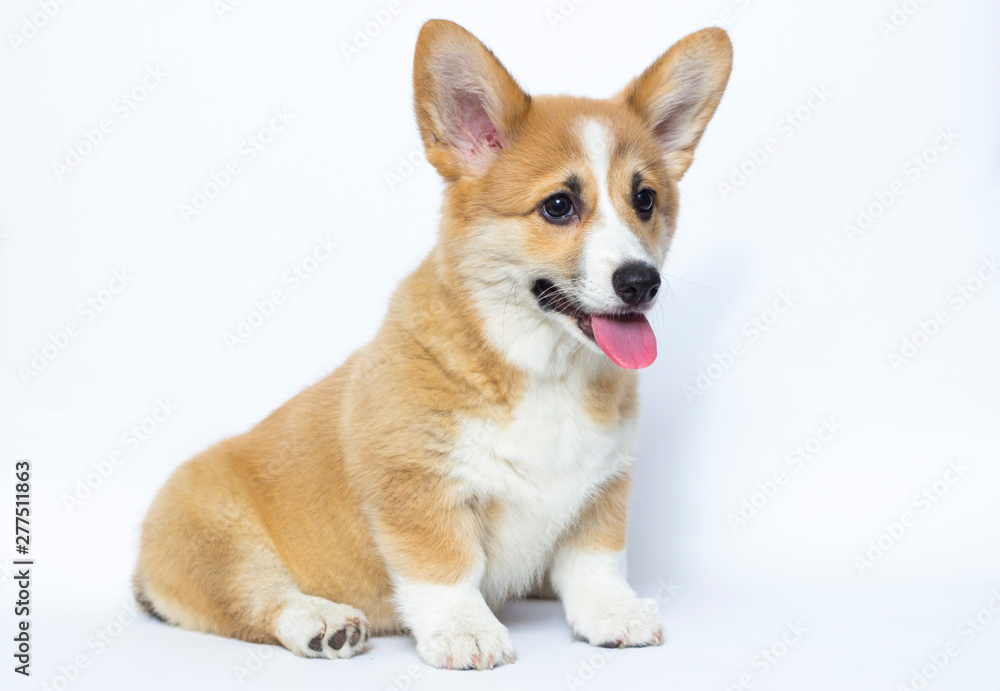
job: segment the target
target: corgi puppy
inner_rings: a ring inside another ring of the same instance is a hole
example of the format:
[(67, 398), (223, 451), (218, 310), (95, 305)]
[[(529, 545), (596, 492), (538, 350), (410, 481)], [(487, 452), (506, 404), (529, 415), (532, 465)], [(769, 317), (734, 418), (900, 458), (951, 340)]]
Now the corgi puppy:
[(638, 598), (625, 576), (626, 513), (637, 416), (637, 369), (651, 365), (658, 351), (646, 314), (655, 302), (678, 211), (678, 185), (729, 80), (732, 49), (723, 29), (705, 29), (680, 40), (618, 94), (606, 100), (527, 94), (486, 47), (457, 24), (434, 19), (423, 26), (416, 45), (414, 71), (415, 111), (427, 158), (446, 182), (438, 244), (393, 295), (385, 321), (373, 340), (326, 378), (291, 399), (249, 432), (222, 442), (182, 465), (158, 493), (143, 524), (134, 595), (148, 614), (183, 628), (285, 647), (301, 657), (349, 658), (367, 647), (371, 635), (411, 632), (421, 659), (439, 669), (484, 669), (515, 661), (515, 647), (494, 611), (507, 600), (545, 592), (559, 596), (572, 632), (594, 645), (621, 647), (660, 645), (664, 635), (655, 600)]

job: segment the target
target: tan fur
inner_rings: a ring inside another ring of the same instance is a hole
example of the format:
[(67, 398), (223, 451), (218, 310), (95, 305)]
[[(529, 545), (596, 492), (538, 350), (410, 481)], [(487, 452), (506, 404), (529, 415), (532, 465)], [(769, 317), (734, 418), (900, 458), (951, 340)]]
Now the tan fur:
[(614, 478), (597, 492), (582, 512), (577, 529), (566, 538), (566, 542), (588, 550), (615, 552), (625, 549), (628, 495), (631, 482), (628, 475), (621, 475)]
[[(488, 339), (477, 303), (477, 273), (485, 251), (504, 252), (545, 264), (555, 278), (572, 279), (596, 210), (584, 207), (579, 228), (558, 233), (535, 213), (540, 200), (562, 188), (567, 175), (578, 173), (585, 198), (594, 196), (595, 179), (584, 174), (586, 154), (579, 142), (580, 123), (589, 118), (604, 124), (616, 146), (611, 153), (612, 186), (627, 189), (634, 166), (658, 193), (655, 223), (634, 222), (633, 233), (654, 253), (672, 230), (677, 211), (677, 182), (688, 167), (697, 138), (667, 161), (648, 133), (656, 113), (651, 103), (663, 95), (663, 74), (681, 52), (706, 45), (709, 57), (729, 51), (724, 32), (709, 29), (677, 44), (615, 98), (604, 101), (559, 96), (528, 98), (495, 58), (469, 34), (451, 23), (434, 21), (424, 26), (416, 50), (414, 80), (417, 117), (428, 158), (447, 181), (439, 244), (395, 292), (385, 321), (375, 338), (328, 377), (291, 399), (249, 432), (220, 443), (182, 466), (159, 492), (145, 520), (135, 582), (136, 597), (151, 612), (183, 627), (259, 642), (277, 643), (273, 630), (287, 591), (296, 590), (362, 609), (376, 632), (396, 632), (402, 625), (393, 607), (390, 570), (408, 578), (445, 584), (458, 582), (481, 554), (483, 540), (503, 510), (469, 491), (448, 472), (460, 421), (479, 418), (506, 424), (529, 383), (527, 375), (509, 363)], [(472, 51), (487, 76), (483, 86), (498, 94), (489, 100), (503, 151), (464, 158), (447, 139), (449, 113), (441, 111), (436, 65), (452, 51)], [(595, 493), (564, 540), (599, 551), (624, 548), (628, 476), (617, 476)], [(637, 416), (636, 375), (607, 364), (589, 374), (584, 405), (594, 424), (609, 430)], [(696, 114), (702, 130), (717, 105), (721, 89)], [(480, 227), (503, 228), (485, 239)], [(625, 196), (612, 200), (618, 209), (628, 207)], [(725, 56), (715, 59), (728, 76)]]

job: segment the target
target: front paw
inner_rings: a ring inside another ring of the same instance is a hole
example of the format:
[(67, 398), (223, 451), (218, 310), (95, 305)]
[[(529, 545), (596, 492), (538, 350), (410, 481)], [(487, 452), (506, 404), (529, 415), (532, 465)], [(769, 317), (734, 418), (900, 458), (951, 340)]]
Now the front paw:
[(514, 649), (507, 629), (498, 623), (492, 630), (466, 631), (458, 629), (434, 635), (423, 641), (418, 641), (417, 650), (422, 659), (428, 664), (438, 668), (453, 669), (491, 669), (497, 666), (514, 662), (515, 656)]
[(606, 607), (600, 606), (577, 616), (570, 622), (575, 632), (593, 645), (612, 648), (655, 646), (663, 644), (662, 622), (656, 601), (652, 599), (631, 598)]

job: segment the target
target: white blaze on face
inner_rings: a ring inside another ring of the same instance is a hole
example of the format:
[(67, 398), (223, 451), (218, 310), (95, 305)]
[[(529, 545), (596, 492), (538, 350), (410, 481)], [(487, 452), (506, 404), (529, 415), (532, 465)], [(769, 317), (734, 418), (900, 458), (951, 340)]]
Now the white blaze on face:
[(622, 305), (612, 286), (612, 276), (619, 267), (628, 262), (637, 262), (658, 266), (657, 260), (644, 249), (636, 236), (619, 216), (611, 200), (612, 191), (609, 186), (609, 170), (612, 145), (606, 128), (597, 121), (587, 120), (582, 129), (582, 141), (598, 188), (597, 217), (586, 238), (583, 253), (583, 284), (577, 297), (596, 313), (617, 310)]

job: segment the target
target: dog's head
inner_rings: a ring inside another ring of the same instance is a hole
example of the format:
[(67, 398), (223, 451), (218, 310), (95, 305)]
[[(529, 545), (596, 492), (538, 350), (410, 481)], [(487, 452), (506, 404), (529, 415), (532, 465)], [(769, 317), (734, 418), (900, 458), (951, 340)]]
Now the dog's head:
[(677, 213), (677, 184), (691, 163), (695, 147), (720, 100), (731, 70), (731, 44), (723, 29), (707, 29), (687, 36), (667, 51), (620, 93), (607, 100), (554, 96), (529, 97), (487, 48), (459, 25), (435, 19), (424, 24), (417, 43), (414, 72), (416, 114), (427, 157), (448, 184), (439, 250), (453, 280), (461, 284), (481, 315), (488, 338), (513, 362), (529, 370), (546, 371), (571, 357), (609, 358), (619, 366), (633, 369), (648, 366), (656, 357), (656, 340), (645, 316), (661, 289), (660, 269), (669, 246)]

